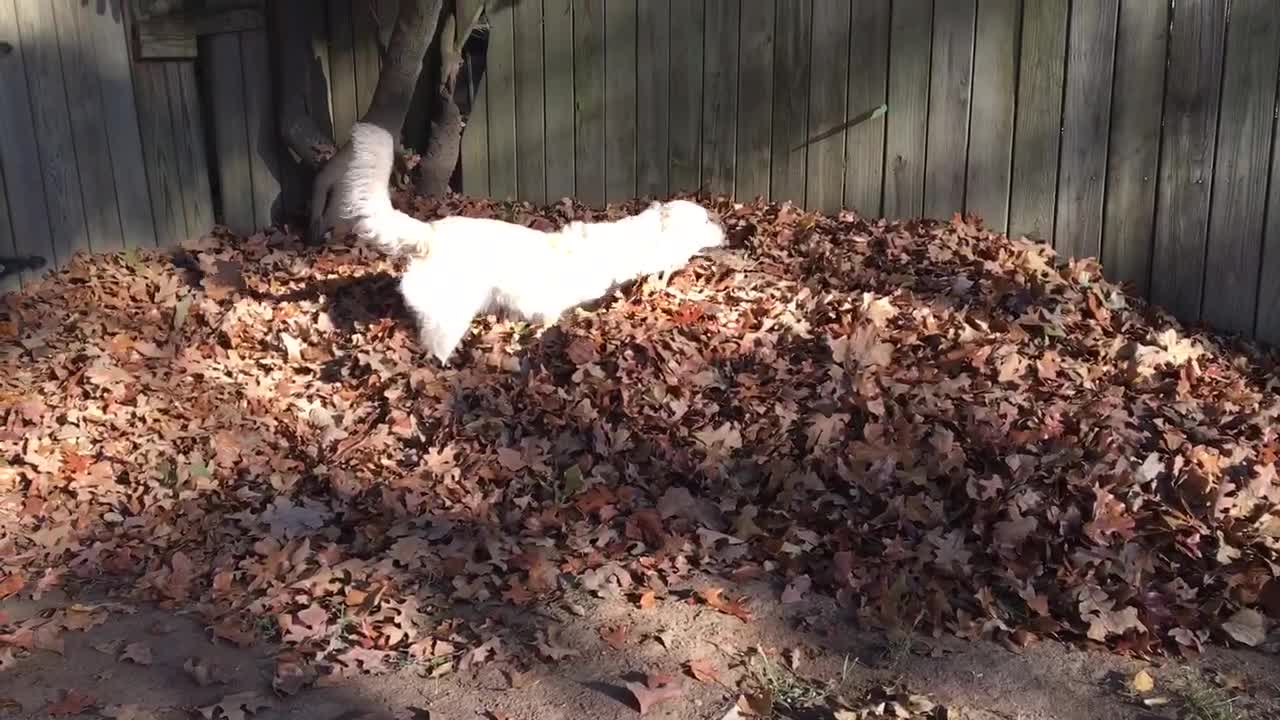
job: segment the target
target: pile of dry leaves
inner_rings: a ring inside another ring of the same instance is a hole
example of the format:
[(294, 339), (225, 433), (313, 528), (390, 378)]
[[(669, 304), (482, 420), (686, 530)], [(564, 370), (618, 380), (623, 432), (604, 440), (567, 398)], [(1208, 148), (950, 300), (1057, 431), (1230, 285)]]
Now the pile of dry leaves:
[[(347, 243), (310, 250), (285, 233), (239, 238), (218, 232), (171, 254), (147, 251), (85, 258), (0, 306), (0, 595), (45, 592), (64, 583), (119, 579), (143, 597), (200, 611), (218, 637), (245, 644), (274, 635), (290, 652), (288, 683), (379, 670), (408, 657), (466, 664), (538, 641), (467, 622), (453, 609), (474, 603), (538, 604), (572, 586), (660, 603), (695, 571), (775, 579), (784, 600), (835, 593), (856, 620), (1025, 644), (1040, 636), (1092, 641), (1130, 652), (1194, 651), (1210, 640), (1261, 645), (1280, 610), (1280, 531), (1276, 378), (1267, 362), (1135, 304), (1084, 262), (1060, 269), (1046, 248), (986, 232), (968, 221), (890, 223), (715, 200), (735, 245), (662, 282), (650, 278), (542, 333), (517, 323), (481, 320), (452, 367), (444, 370), (419, 351), (397, 294), (393, 262)], [(597, 214), (566, 202), (544, 209), (457, 199), (414, 207), (414, 214), (496, 216), (542, 227), (637, 210), (636, 204)], [(45, 625), (1, 628), (0, 642), (38, 646), (58, 633)], [(751, 610), (728, 591), (704, 590), (696, 599), (750, 622)]]

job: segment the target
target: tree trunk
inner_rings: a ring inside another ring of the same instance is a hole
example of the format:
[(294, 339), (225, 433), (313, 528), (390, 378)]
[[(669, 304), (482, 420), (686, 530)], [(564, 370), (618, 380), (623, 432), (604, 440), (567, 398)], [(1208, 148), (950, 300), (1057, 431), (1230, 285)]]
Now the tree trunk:
[(476, 31), (484, 5), (476, 5), (472, 14), (460, 19), (452, 16), (444, 18), (437, 45), (438, 53), (433, 67), (436, 86), (428, 125), (426, 146), (422, 151), (416, 188), (419, 194), (426, 196), (438, 196), (446, 194), (450, 189), (459, 169), (462, 136), (474, 99), (470, 97), (471, 87), (467, 87), (466, 109), (459, 100), (459, 77), (468, 77), (471, 85), (478, 84), (478, 78), (471, 78), (469, 72), (474, 66), (475, 47), (471, 42), (478, 39)]
[[(385, 60), (368, 110), (359, 121), (379, 127), (399, 139), (422, 68), (424, 57), (434, 35), (444, 0), (402, 0), (388, 46)], [(307, 235), (308, 242), (318, 242), (332, 226), (331, 192), (338, 181), (347, 171), (351, 161), (350, 144), (342, 147), (321, 169), (313, 186)]]
[(384, 129), (394, 137), (399, 137), (422, 69), (424, 57), (434, 35), (444, 0), (403, 0), (389, 41), (386, 59), (380, 74), (369, 109), (361, 120)]
[(435, 99), (427, 144), (420, 161), (417, 189), (420, 194), (427, 196), (440, 196), (446, 194), (450, 188), (450, 183), (459, 160), (463, 128), (462, 115), (452, 92), (441, 92)]

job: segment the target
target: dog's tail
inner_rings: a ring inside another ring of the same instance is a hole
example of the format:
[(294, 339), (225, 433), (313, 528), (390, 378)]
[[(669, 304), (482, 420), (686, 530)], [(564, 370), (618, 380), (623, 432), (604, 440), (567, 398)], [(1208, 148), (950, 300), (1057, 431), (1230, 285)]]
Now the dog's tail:
[(353, 231), (360, 237), (371, 241), (382, 250), (390, 254), (424, 255), (429, 253), (433, 234), (432, 226), (394, 208), (391, 202), (389, 184), (394, 162), (395, 141), (390, 133), (372, 124), (356, 123), (352, 130), (350, 163), (338, 185), (342, 217), (353, 224)]

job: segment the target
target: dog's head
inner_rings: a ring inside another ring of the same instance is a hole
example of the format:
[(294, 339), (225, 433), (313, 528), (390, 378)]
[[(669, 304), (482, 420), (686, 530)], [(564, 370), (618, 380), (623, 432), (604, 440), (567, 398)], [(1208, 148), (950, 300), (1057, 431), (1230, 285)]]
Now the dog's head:
[(691, 256), (702, 250), (722, 246), (725, 241), (725, 232), (719, 217), (715, 215), (699, 204), (684, 200), (676, 200), (661, 204), (662, 232), (664, 241), (672, 246), (672, 250)]

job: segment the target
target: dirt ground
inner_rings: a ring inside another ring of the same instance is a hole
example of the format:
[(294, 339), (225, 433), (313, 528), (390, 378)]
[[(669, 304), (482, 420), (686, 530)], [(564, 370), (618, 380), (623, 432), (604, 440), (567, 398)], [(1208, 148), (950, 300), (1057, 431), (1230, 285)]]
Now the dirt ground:
[[(822, 596), (784, 604), (776, 587), (743, 587), (753, 617), (749, 623), (680, 598), (681, 591), (642, 610), (631, 599), (577, 594), (555, 606), (530, 610), (495, 604), (456, 610), (501, 628), (506, 644), (492, 642), (476, 663), (465, 669), (406, 665), (389, 674), (351, 678), (286, 696), (271, 690), (277, 649), (267, 646), (239, 648), (215, 640), (185, 611), (113, 603), (93, 588), (31, 600), (0, 602), (0, 612), (9, 622), (85, 605), (110, 608), (104, 622), (66, 636), (62, 655), (46, 650), (0, 657), (0, 717), (120, 718), (124, 720), (164, 720), (183, 717), (330, 720), (365, 718), (543, 720), (640, 717), (635, 698), (624, 683), (663, 672), (677, 677), (678, 694), (648, 707), (645, 717), (685, 720), (751, 716), (734, 708), (745, 690), (752, 700), (772, 694), (776, 717), (902, 717), (886, 699), (911, 697), (916, 716), (987, 720), (1181, 718), (1200, 720), (1280, 717), (1280, 657), (1266, 652), (1240, 652), (1211, 648), (1199, 659), (1158, 664), (1046, 641), (1023, 648), (858, 628)], [(545, 663), (530, 649), (544, 641), (561, 659)]]

